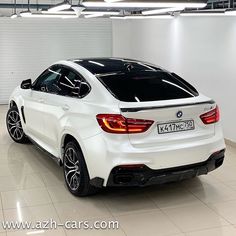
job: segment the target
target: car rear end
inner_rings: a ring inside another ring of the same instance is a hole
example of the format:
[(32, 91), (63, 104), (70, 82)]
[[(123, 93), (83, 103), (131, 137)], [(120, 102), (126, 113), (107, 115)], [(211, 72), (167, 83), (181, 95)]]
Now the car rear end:
[(133, 62), (124, 62), (124, 70), (111, 73), (103, 73), (96, 76), (106, 88), (119, 101), (119, 113), (114, 114), (109, 112), (97, 114), (97, 121), (103, 131), (101, 135), (105, 142), (103, 154), (105, 163), (109, 170), (103, 177), (107, 186), (144, 186), (157, 183), (162, 183), (180, 180), (206, 174), (222, 165), (224, 157), (225, 145), (220, 123), (220, 115), (219, 108), (214, 101), (198, 93), (195, 88), (176, 75), (150, 65)]
[[(109, 180), (109, 185), (147, 185), (155, 183), (163, 183), (172, 181), (176, 181), (201, 175), (206, 174), (222, 165), (224, 157), (224, 152), (225, 146), (223, 136), (219, 122), (219, 111), (217, 105), (212, 101), (205, 101), (198, 104), (184, 104), (162, 107), (154, 107), (147, 111), (146, 109), (133, 112), (132, 110), (126, 107), (122, 108), (122, 115), (128, 119), (132, 119), (134, 123), (144, 121), (154, 121), (151, 126), (146, 132), (136, 133), (128, 133), (129, 139), (131, 145), (130, 152), (126, 153), (124, 159), (127, 159), (127, 164), (120, 165), (112, 170)], [(180, 118), (177, 117), (180, 111), (184, 114)]]

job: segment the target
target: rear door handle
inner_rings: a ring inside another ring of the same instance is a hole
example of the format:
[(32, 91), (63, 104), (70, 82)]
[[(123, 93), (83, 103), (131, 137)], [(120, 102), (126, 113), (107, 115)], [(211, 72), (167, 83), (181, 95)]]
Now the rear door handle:
[(67, 105), (65, 105), (61, 108), (65, 111), (67, 111), (71, 108)]

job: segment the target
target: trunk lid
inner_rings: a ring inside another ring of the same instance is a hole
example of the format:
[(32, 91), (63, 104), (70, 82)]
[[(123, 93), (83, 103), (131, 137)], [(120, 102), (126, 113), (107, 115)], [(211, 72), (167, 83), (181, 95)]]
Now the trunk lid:
[[(183, 99), (170, 100), (166, 101), (162, 101), (135, 103), (120, 102), (120, 107), (121, 113), (124, 117), (129, 118), (152, 120), (155, 122), (153, 124), (146, 132), (137, 134), (129, 134), (129, 138), (132, 145), (138, 148), (142, 148), (155, 147), (159, 146), (164, 148), (167, 145), (173, 145), (176, 149), (176, 145), (193, 141), (200, 140), (211, 137), (215, 134), (215, 124), (205, 125), (200, 118), (200, 114), (201, 115), (211, 110), (216, 106), (214, 101), (200, 94), (198, 97)], [(194, 121), (194, 129), (184, 131), (164, 133), (159, 133), (158, 129), (158, 125), (173, 123), (182, 123), (182, 121)], [(178, 112), (182, 113), (182, 117), (177, 117)]]

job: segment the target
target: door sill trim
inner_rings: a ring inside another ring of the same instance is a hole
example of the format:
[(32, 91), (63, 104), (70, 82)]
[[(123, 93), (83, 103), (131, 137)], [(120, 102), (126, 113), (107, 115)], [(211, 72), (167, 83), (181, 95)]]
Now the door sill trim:
[(47, 155), (60, 166), (62, 166), (62, 162), (60, 158), (55, 156), (49, 152), (40, 145), (30, 137), (28, 135), (27, 137), (33, 144), (37, 148), (43, 152)]

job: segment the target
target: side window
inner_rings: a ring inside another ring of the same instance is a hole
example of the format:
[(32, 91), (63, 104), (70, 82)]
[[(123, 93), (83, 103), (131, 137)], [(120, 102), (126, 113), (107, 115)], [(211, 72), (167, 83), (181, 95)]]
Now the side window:
[(79, 95), (80, 84), (82, 79), (81, 77), (72, 71), (66, 68), (63, 68), (63, 73), (59, 80), (58, 81), (59, 95), (75, 97), (78, 97)]
[(58, 66), (53, 66), (49, 68), (40, 75), (34, 84), (33, 87), (34, 90), (44, 92), (57, 94), (59, 90), (58, 85), (58, 81), (60, 78), (62, 74), (62, 68), (61, 68)]
[[(59, 92), (58, 94), (60, 95), (74, 97), (83, 97), (88, 94), (89, 90), (90, 92), (90, 87), (85, 81), (79, 74), (74, 72), (74, 71), (67, 68), (64, 68), (63, 70), (63, 74), (60, 78), (58, 82)], [(83, 96), (80, 95), (82, 94)]]
[(88, 93), (89, 95), (89, 93), (91, 89), (90, 85), (86, 82), (88, 81), (83, 80), (82, 79), (79, 93), (79, 97), (82, 98), (86, 96)]

